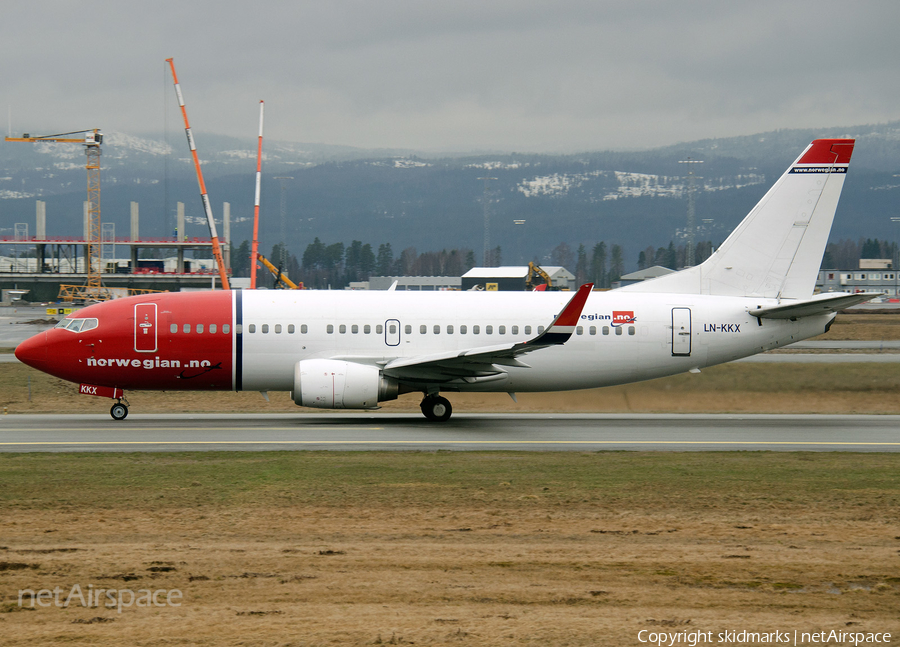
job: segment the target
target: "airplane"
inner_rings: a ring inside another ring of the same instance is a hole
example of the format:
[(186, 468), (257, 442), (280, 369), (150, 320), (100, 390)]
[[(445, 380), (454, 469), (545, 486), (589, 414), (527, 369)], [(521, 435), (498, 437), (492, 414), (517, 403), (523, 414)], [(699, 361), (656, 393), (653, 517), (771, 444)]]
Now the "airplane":
[(80, 393), (114, 399), (110, 414), (119, 421), (129, 414), (125, 389), (176, 390), (290, 391), (296, 405), (326, 409), (372, 409), (405, 393), (422, 392), (421, 410), (428, 420), (442, 423), (452, 416), (451, 402), (440, 393), (471, 391), (515, 393), (585, 389), (640, 381), (701, 369), (767, 351), (826, 332), (841, 309), (869, 300), (874, 294), (814, 293), (814, 286), (854, 146), (854, 139), (817, 139), (809, 145), (706, 262), (648, 281), (602, 292), (584, 284), (575, 292), (378, 292), (221, 290), (198, 293), (167, 293), (130, 297), (88, 306), (20, 344), (14, 354), (26, 365), (78, 384)]

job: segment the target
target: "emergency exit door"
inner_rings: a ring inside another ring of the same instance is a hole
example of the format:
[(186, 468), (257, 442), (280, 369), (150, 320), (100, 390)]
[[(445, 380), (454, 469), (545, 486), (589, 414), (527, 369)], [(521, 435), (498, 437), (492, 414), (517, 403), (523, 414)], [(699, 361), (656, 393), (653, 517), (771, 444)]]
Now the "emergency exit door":
[(389, 346), (398, 346), (400, 343), (400, 322), (395, 319), (390, 319), (385, 322), (385, 343)]
[(155, 352), (157, 349), (157, 306), (154, 302), (149, 304), (135, 304), (134, 345), (135, 351), (140, 352)]
[(689, 308), (672, 308), (672, 356), (690, 356), (691, 352), (691, 312)]

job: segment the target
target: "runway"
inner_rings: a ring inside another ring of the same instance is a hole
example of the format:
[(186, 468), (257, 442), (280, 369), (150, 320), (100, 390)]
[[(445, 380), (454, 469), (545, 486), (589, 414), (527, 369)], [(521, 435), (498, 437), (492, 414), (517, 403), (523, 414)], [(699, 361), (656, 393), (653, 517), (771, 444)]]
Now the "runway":
[(537, 451), (834, 451), (900, 452), (900, 416), (833, 415), (583, 414), (456, 414), (448, 424), (431, 424), (418, 414), (366, 414), (301, 415), (134, 414), (119, 423), (104, 415), (8, 415), (0, 417), (0, 452), (59, 452), (104, 451), (127, 452), (192, 451), (341, 450), (472, 451), (500, 450)]

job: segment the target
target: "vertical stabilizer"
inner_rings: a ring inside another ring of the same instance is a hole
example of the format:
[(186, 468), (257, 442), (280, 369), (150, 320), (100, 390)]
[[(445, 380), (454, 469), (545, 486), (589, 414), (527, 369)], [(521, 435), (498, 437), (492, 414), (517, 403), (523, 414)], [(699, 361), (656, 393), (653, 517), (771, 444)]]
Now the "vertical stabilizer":
[(747, 296), (794, 299), (805, 299), (813, 294), (815, 283), (854, 145), (853, 139), (822, 139), (814, 141), (780, 178), (712, 256), (700, 265), (662, 277), (622, 288), (627, 291)]

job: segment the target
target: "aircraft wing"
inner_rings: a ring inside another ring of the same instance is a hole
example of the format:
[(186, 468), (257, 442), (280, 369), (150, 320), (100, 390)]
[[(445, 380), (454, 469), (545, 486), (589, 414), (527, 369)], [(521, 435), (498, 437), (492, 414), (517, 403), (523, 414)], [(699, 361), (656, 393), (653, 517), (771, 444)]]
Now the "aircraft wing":
[(383, 368), (384, 374), (401, 380), (445, 382), (462, 379), (468, 381), (505, 374), (503, 367), (530, 367), (518, 359), (522, 355), (545, 348), (566, 343), (573, 333), (594, 284), (586, 284), (581, 286), (562, 311), (546, 329), (535, 337), (526, 341), (479, 347), (421, 356), (398, 358), (387, 363)]
[(785, 319), (792, 319), (833, 312), (865, 302), (882, 295), (873, 293), (860, 294), (838, 293), (827, 293), (814, 296), (810, 299), (786, 303), (776, 306), (759, 308), (750, 310), (749, 314), (758, 318)]

